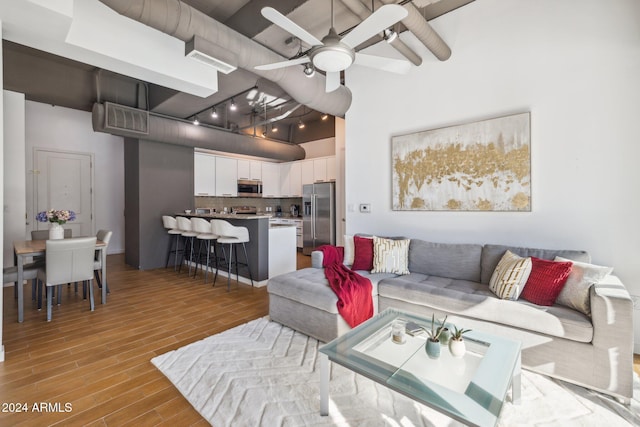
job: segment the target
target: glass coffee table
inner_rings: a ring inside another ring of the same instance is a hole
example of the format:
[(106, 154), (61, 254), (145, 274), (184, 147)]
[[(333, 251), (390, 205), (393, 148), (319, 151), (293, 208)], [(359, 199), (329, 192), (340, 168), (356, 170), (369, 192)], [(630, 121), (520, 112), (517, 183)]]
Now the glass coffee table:
[[(520, 342), (473, 330), (463, 335), (467, 350), (463, 358), (453, 358), (447, 346), (442, 346), (440, 358), (431, 360), (425, 352), (426, 332), (413, 335), (405, 334), (404, 344), (397, 344), (392, 337), (392, 324), (397, 320), (414, 322), (427, 330), (431, 330), (431, 320), (426, 318), (394, 309), (387, 309), (338, 338), (319, 348), (320, 364), (320, 378), (321, 415), (328, 415), (329, 383), (329, 361), (336, 363), (468, 425), (477, 426), (495, 426), (510, 385), (512, 387), (512, 403), (519, 404), (520, 395), (521, 347)], [(466, 326), (461, 321), (458, 327)], [(448, 322), (448, 327), (452, 329), (452, 324)]]

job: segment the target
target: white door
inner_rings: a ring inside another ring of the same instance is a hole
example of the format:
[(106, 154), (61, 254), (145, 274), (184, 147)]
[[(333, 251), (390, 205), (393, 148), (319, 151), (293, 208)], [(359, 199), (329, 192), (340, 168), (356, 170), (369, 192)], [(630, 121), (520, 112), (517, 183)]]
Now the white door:
[[(74, 237), (81, 236), (91, 236), (95, 234), (93, 220), (93, 189), (92, 154), (83, 153), (61, 152), (40, 149), (36, 149), (34, 163), (35, 201), (36, 213), (51, 209), (64, 210), (73, 210), (76, 214), (76, 220), (65, 223), (64, 228), (70, 228)], [(50, 224), (35, 221), (35, 229), (48, 229)]]

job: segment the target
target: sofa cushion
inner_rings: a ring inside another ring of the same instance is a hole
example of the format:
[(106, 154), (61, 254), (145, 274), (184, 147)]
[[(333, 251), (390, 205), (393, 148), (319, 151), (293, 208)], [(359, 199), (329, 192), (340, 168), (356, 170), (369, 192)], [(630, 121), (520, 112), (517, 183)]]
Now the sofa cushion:
[(498, 264), (491, 277), (489, 284), (489, 289), (497, 296), (502, 299), (513, 300), (517, 300), (522, 292), (531, 272), (532, 266), (531, 258), (528, 257), (524, 258), (514, 254), (507, 250)]
[(502, 300), (495, 296), (486, 285), (478, 282), (459, 280), (414, 273), (380, 281), (378, 285), (379, 298), (393, 299), (424, 307), (424, 315), (430, 316), (433, 309), (462, 316), (480, 319), (522, 329), (581, 342), (591, 342), (593, 335), (593, 325), (588, 317), (574, 310), (558, 305), (547, 307), (539, 306), (522, 300), (516, 301)]
[(371, 271), (373, 268), (373, 263), (374, 249), (373, 238), (367, 238), (358, 236), (354, 236), (354, 260), (351, 268), (354, 270), (362, 270)]
[(410, 241), (409, 239), (398, 240), (374, 237), (374, 253), (372, 273), (380, 273), (409, 274), (408, 265), (408, 253)]
[(572, 269), (566, 282), (555, 303), (573, 308), (589, 316), (591, 315), (590, 298), (590, 287), (601, 280), (606, 276), (612, 273), (613, 268), (575, 261), (560, 257), (555, 257), (555, 261), (572, 261)]
[[(489, 244), (482, 247), (481, 256), (481, 273), (480, 282), (488, 284), (495, 268), (502, 257), (507, 250), (522, 257), (535, 257), (548, 260), (552, 260), (558, 256), (581, 262), (591, 262), (590, 256), (586, 251), (570, 250), (540, 249), (500, 245), (493, 245)], [(410, 266), (410, 270), (414, 271)]]
[[(303, 304), (307, 305), (332, 313), (337, 314), (337, 297), (331, 288), (325, 276), (324, 269), (314, 268), (305, 268), (271, 278), (268, 282), (267, 289), (270, 294), (275, 294)], [(381, 273), (375, 274), (358, 270), (358, 274), (369, 279), (372, 285), (372, 293), (374, 305), (374, 312), (377, 312), (377, 305), (378, 285), (381, 280), (397, 276), (395, 274)]]
[(572, 268), (572, 262), (558, 262), (540, 259), (536, 257), (532, 257), (532, 269), (522, 294), (523, 298), (538, 305), (547, 306), (552, 306), (565, 284)]
[(409, 255), (409, 270), (413, 273), (418, 273), (463, 280), (480, 281), (480, 260), (482, 249), (482, 245), (472, 244), (462, 244), (434, 243), (418, 239), (412, 239), (410, 244)]

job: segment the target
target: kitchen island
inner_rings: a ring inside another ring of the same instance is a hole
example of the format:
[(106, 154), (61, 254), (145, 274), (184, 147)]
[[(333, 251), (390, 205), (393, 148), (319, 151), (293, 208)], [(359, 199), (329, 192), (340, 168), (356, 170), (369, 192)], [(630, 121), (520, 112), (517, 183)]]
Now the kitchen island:
[[(216, 219), (225, 220), (235, 226), (242, 226), (248, 229), (250, 241), (246, 245), (252, 279), (255, 287), (265, 286), (269, 278), (287, 272), (295, 270), (296, 266), (296, 238), (295, 227), (286, 227), (290, 229), (288, 233), (280, 228), (284, 229), (285, 227), (276, 227), (270, 228), (269, 220), (272, 216), (266, 215), (226, 213), (195, 214), (177, 213), (176, 216), (183, 216), (189, 218), (199, 217), (207, 220)], [(245, 266), (240, 266), (239, 277), (240, 282), (250, 284), (249, 272)], [(220, 265), (219, 275), (227, 275), (227, 266)], [(243, 250), (237, 252), (240, 262), (245, 262)], [(293, 246), (294, 251), (281, 249)], [(228, 247), (224, 249), (228, 252)]]

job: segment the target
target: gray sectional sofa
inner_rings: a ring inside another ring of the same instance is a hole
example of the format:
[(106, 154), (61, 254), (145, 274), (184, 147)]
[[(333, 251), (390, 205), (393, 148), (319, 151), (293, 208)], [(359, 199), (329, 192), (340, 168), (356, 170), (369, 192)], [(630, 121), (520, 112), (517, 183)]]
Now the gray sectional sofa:
[[(631, 402), (633, 378), (633, 306), (629, 293), (617, 277), (611, 274), (590, 288), (591, 317), (567, 307), (556, 304), (550, 307), (539, 306), (523, 300), (512, 301), (500, 299), (491, 292), (488, 284), (495, 268), (506, 250), (524, 257), (529, 256), (552, 260), (557, 256), (583, 262), (591, 262), (588, 252), (568, 250), (547, 250), (499, 245), (445, 244), (412, 239), (409, 248), (409, 274), (401, 276), (386, 273), (374, 274), (364, 271), (357, 271), (371, 280), (375, 314), (387, 308), (396, 308), (430, 317), (433, 312), (439, 318), (449, 315), (448, 321), (461, 327), (475, 329), (522, 341), (522, 366), (526, 369), (554, 377), (611, 395), (627, 403)], [(337, 297), (329, 287), (322, 268), (322, 252), (312, 252), (312, 267), (285, 274), (268, 280), (268, 288), (271, 319), (322, 341), (329, 341), (351, 329), (337, 312)]]

